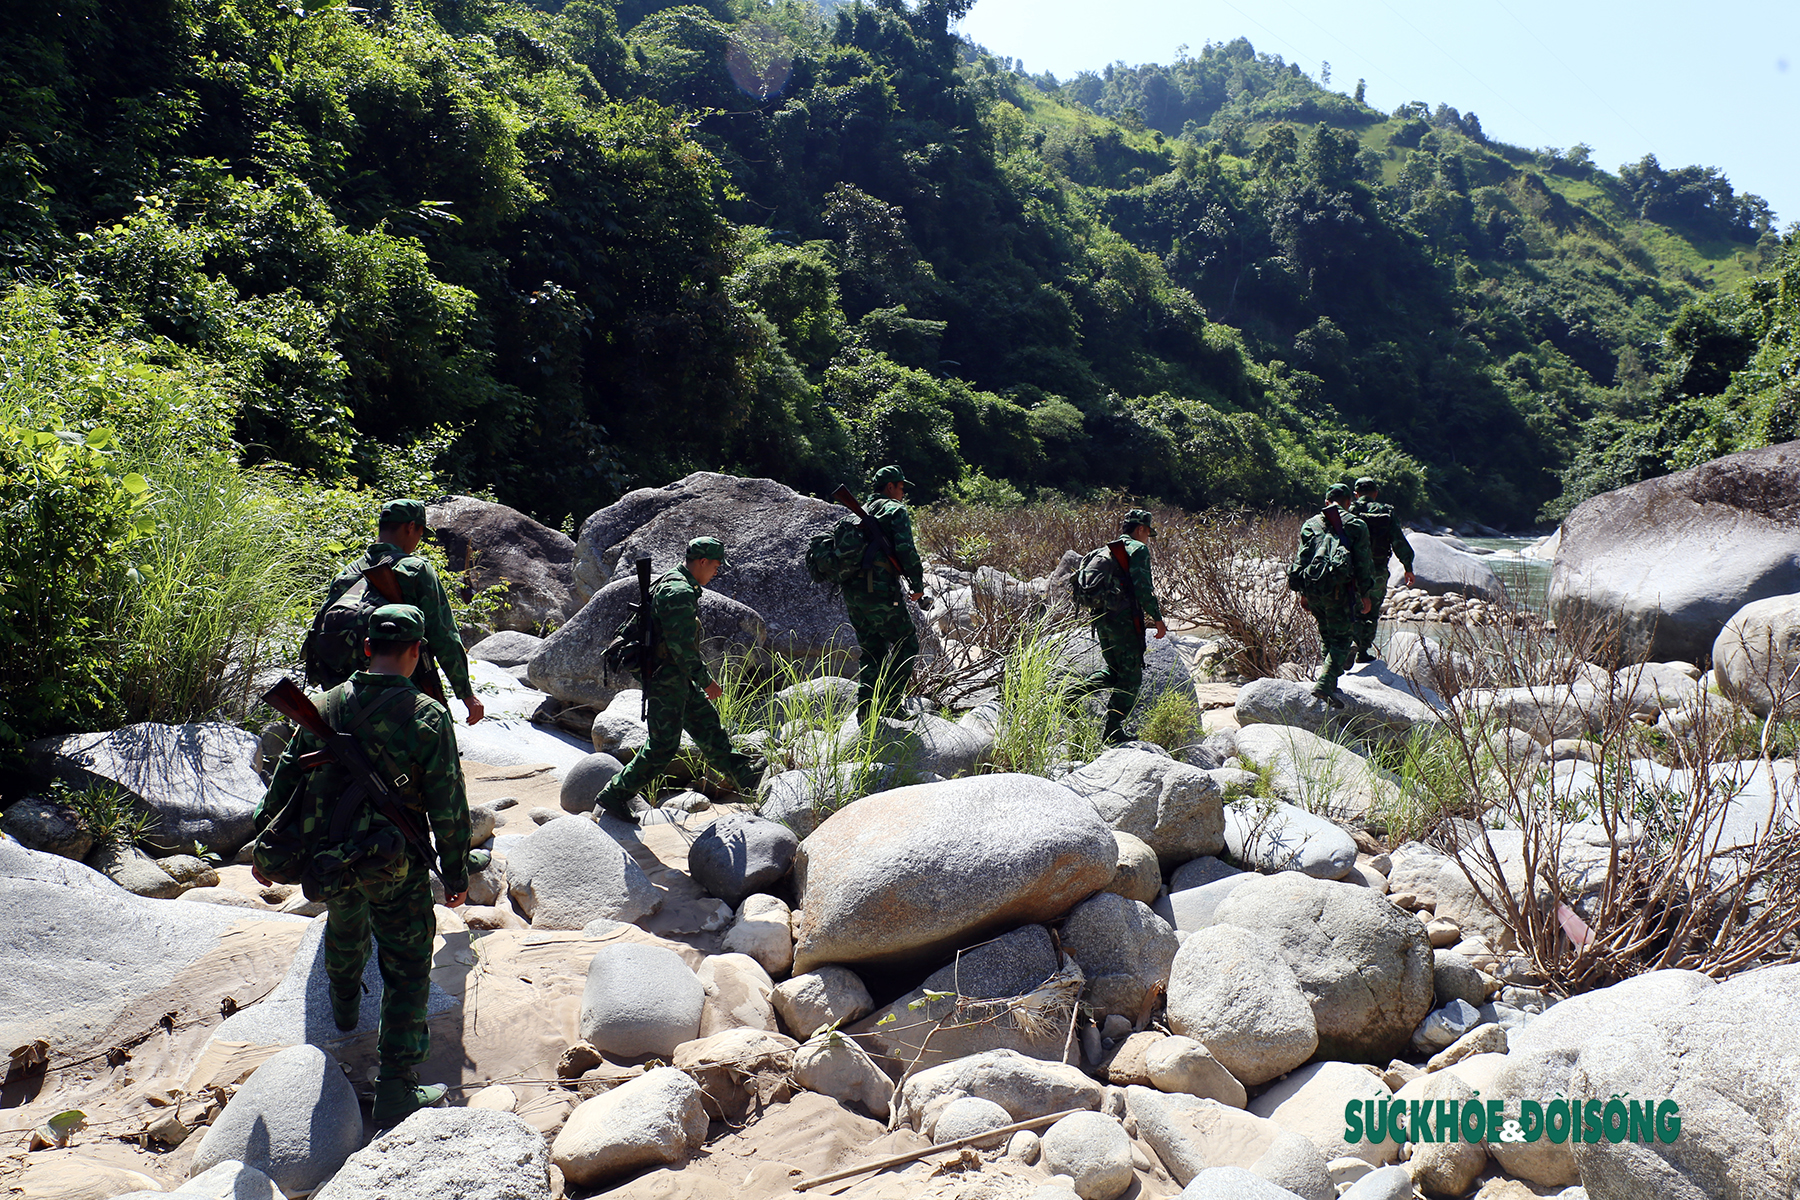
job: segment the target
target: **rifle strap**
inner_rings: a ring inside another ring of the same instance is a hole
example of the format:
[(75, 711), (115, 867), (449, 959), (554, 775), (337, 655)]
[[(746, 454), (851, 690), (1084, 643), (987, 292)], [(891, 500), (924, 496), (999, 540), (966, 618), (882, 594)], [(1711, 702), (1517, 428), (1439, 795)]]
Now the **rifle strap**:
[[(336, 734), (352, 737), (365, 722), (407, 689), (398, 687), (386, 689), (386, 694), (364, 707), (345, 722), (345, 707), (349, 701), (350, 684), (346, 683), (336, 688), (327, 696), (325, 715), (327, 722)], [(335, 802), (329, 826), (333, 844), (341, 842), (358, 805), (365, 799), (373, 799), (366, 781), (355, 778), (354, 770), (343, 764), (352, 771), (353, 783)], [(377, 750), (384, 761), (386, 752)]]

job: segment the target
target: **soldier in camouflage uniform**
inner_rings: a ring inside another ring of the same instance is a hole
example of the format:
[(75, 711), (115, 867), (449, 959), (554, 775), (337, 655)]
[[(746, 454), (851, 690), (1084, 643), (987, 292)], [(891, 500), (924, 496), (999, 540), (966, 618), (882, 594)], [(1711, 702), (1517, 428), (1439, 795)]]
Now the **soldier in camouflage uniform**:
[[(430, 562), (414, 554), (421, 541), (434, 536), (427, 526), (425, 505), (414, 499), (395, 499), (385, 502), (380, 510), (378, 538), (359, 560), (345, 567), (330, 586), (326, 601), (328, 607), (353, 586), (370, 568), (386, 561), (391, 565), (399, 593), (399, 602), (416, 607), (425, 617), (424, 641), (450, 681), (453, 694), (462, 699), (469, 711), (468, 723), (472, 725), (484, 717), (484, 706), (471, 687), (467, 658), (445, 589)], [(434, 666), (422, 660), (414, 679), (423, 689)]]
[(1301, 596), (1301, 604), (1312, 613), (1318, 624), (1324, 656), (1322, 672), (1311, 694), (1338, 709), (1344, 706), (1336, 687), (1339, 677), (1353, 664), (1357, 619), (1370, 611), (1374, 571), (1367, 524), (1347, 509), (1352, 496), (1350, 487), (1339, 483), (1328, 489), (1326, 509), (1304, 522), (1295, 561), (1296, 568), (1311, 558), (1314, 544), (1331, 529), (1349, 552), (1353, 581), (1330, 596)]
[(1377, 660), (1372, 651), (1386, 592), (1390, 557), (1397, 557), (1403, 568), (1406, 587), (1414, 587), (1415, 577), (1413, 572), (1414, 552), (1403, 529), (1396, 519), (1393, 506), (1379, 501), (1379, 482), (1371, 477), (1360, 477), (1355, 484), (1356, 498), (1350, 508), (1369, 527), (1373, 572), (1373, 587), (1367, 595), (1372, 604), (1368, 611), (1357, 616), (1355, 634), (1356, 662), (1369, 663)]
[(685, 565), (667, 571), (653, 583), (649, 597), (656, 632), (655, 668), (643, 684), (647, 706), (647, 742), (597, 796), (596, 810), (636, 824), (629, 800), (666, 769), (678, 753), (684, 728), (707, 760), (739, 791), (754, 790), (763, 764), (733, 748), (712, 702), (722, 694), (701, 657), (700, 593), (725, 562), (725, 550), (719, 538), (699, 537), (688, 543)]
[[(866, 570), (843, 586), (845, 605), (859, 644), (858, 717), (866, 721), (878, 707), (889, 712), (898, 707), (909, 685), (919, 650), (919, 640), (901, 590), (901, 579), (884, 553), (877, 551), (868, 556)], [(913, 486), (896, 464), (877, 469), (871, 480), (871, 492), (863, 504), (866, 512), (883, 528), (915, 604), (923, 599), (923, 568), (914, 540), (909, 513), (904, 502), (905, 490)]]
[[(1116, 611), (1109, 609), (1096, 612), (1091, 624), (1103, 656), (1105, 666), (1071, 689), (1072, 699), (1108, 688), (1113, 688), (1105, 718), (1104, 739), (1109, 745), (1125, 741), (1123, 724), (1135, 706), (1142, 683), (1145, 646), (1143, 634), (1134, 617), (1130, 596), (1126, 604)], [(1148, 540), (1156, 536), (1150, 511), (1134, 508), (1122, 519), (1121, 528), (1130, 570), (1128, 584), (1136, 598), (1136, 608), (1147, 621), (1153, 622), (1156, 638), (1166, 637), (1167, 629), (1154, 588)]]
[[(430, 1045), (426, 1014), (435, 923), (426, 855), (365, 800), (344, 846), (326, 845), (326, 826), (351, 777), (341, 766), (317, 767), (310, 779), (300, 757), (323, 746), (310, 732), (300, 730), (280, 758), (254, 820), (259, 833), (301, 788), (308, 788), (304, 830), (316, 868), (322, 857), (350, 865), (332, 878), (323, 897), (328, 907), (324, 950), (334, 1019), (339, 1030), (352, 1031), (359, 1020), (362, 979), (374, 933), (383, 983), (378, 1042), (380, 1069), (373, 1116), (376, 1127), (388, 1127), (445, 1095), (443, 1086), (419, 1087), (415, 1069), (428, 1058)], [(463, 903), (471, 861), (471, 824), (450, 713), (411, 682), (427, 625), (422, 613), (412, 605), (385, 605), (369, 621), (369, 666), (326, 694), (319, 706), (333, 729), (353, 731), (379, 770), (396, 784), (394, 792), (421, 835), (428, 824), (450, 908)]]

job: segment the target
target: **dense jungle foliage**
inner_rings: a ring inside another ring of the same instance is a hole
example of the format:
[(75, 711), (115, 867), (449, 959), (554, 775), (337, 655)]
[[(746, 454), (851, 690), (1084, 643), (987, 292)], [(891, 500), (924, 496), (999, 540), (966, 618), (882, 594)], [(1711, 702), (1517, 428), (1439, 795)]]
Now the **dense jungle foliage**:
[(0, 254), (30, 302), (75, 336), (189, 378), (222, 401), (243, 462), (282, 462), (323, 481), (379, 478), (384, 455), (423, 455), (449, 487), (492, 494), (555, 524), (580, 519), (624, 490), (704, 467), (767, 474), (815, 491), (876, 461), (903, 459), (927, 498), (1120, 489), (1185, 505), (1301, 503), (1341, 473), (1375, 472), (1413, 509), (1525, 526), (1600, 489), (1791, 430), (1792, 397), (1770, 396), (1792, 351), (1770, 346), (1796, 258), (1771, 232), (1768, 208), (1709, 168), (1664, 169), (1652, 158), (1608, 175), (1583, 148), (1534, 152), (1490, 142), (1475, 115), (1417, 103), (1384, 115), (1237, 39), (1163, 65), (1034, 80), (950, 32), (968, 0), (838, 5), (592, 0), (274, 3), (268, 0), (23, 0), (0, 38)]

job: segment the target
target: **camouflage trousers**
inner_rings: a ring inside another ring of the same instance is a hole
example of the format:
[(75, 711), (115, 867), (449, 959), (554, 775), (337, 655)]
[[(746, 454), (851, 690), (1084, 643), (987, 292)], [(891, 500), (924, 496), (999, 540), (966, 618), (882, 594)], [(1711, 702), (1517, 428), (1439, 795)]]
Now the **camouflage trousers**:
[(1313, 690), (1319, 693), (1335, 692), (1339, 677), (1354, 665), (1358, 627), (1355, 599), (1330, 606), (1315, 606), (1314, 615), (1317, 621), (1324, 658), (1323, 670)]
[(1371, 600), (1371, 609), (1367, 615), (1353, 613), (1354, 632), (1353, 639), (1356, 649), (1365, 652), (1369, 651), (1374, 644), (1387, 588), (1385, 573), (1371, 590), (1363, 594)]
[(1144, 639), (1129, 616), (1103, 614), (1093, 619), (1092, 628), (1100, 647), (1105, 665), (1072, 688), (1070, 694), (1073, 699), (1109, 688), (1113, 689), (1106, 712), (1104, 738), (1109, 744), (1123, 739), (1123, 724), (1136, 704), (1143, 680)]
[(429, 1057), (430, 1040), (427, 1025), (427, 1003), (435, 922), (432, 895), (427, 872), (409, 851), (409, 869), (397, 880), (375, 884), (363, 884), (330, 894), (324, 943), (326, 968), (334, 1014), (352, 1012), (359, 1008), (362, 976), (369, 956), (371, 932), (375, 940), (383, 985), (378, 1038), (381, 1073), (385, 1077), (404, 1075)]
[(869, 593), (855, 580), (844, 588), (846, 608), (860, 648), (857, 695), (859, 716), (867, 717), (878, 695), (885, 711), (893, 711), (906, 694), (920, 649), (917, 634), (900, 593), (891, 586), (883, 588), (879, 581), (875, 593)]
[(733, 748), (712, 702), (708, 699), (700, 685), (666, 668), (654, 675), (647, 687), (647, 742), (598, 795), (597, 804), (620, 812), (627, 798), (641, 792), (654, 779), (664, 772), (680, 751), (682, 731), (686, 730), (708, 762), (738, 787), (754, 785), (758, 762)]

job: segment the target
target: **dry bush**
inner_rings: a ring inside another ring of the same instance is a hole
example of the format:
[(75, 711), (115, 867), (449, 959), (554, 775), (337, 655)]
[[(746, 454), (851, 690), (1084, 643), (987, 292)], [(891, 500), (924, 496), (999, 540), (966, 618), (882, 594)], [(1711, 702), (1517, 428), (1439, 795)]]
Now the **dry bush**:
[(1293, 662), (1310, 671), (1323, 661), (1316, 623), (1286, 584), (1286, 569), (1297, 547), (1302, 517), (1289, 513), (1208, 512), (1191, 518), (1180, 539), (1165, 550), (1166, 584), (1173, 605), (1191, 622), (1215, 631), (1225, 643), (1227, 669), (1249, 678), (1278, 675), (1283, 662)]

